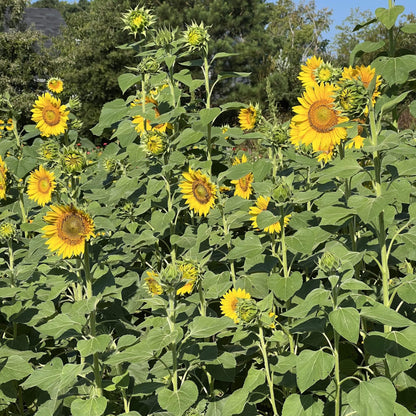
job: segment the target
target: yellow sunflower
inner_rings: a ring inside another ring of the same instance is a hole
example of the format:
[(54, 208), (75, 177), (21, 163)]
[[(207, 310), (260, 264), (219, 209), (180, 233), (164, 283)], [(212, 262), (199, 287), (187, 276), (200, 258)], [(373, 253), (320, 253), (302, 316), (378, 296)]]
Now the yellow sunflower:
[[(365, 87), (368, 88), (369, 84), (373, 79), (375, 75), (375, 68), (371, 68), (371, 66), (367, 66), (361, 65), (362, 66), (344, 68), (340, 80), (341, 81), (350, 79), (361, 80)], [(376, 78), (376, 83), (372, 97), (372, 102), (374, 106), (376, 99), (382, 93), (379, 91), (381, 84), (381, 78), (378, 74)]]
[(48, 93), (46, 93), (36, 99), (34, 107), (31, 111), (33, 111), (32, 120), (37, 123), (36, 126), (40, 131), (42, 136), (48, 137), (52, 135), (58, 135), (65, 132), (67, 128), (67, 123), (69, 111), (66, 110), (66, 106), (61, 104), (61, 100), (53, 97)]
[[(250, 173), (237, 180), (231, 180), (231, 183), (235, 185), (234, 195), (237, 195), (245, 199), (249, 199), (252, 192), (252, 185), (254, 177), (252, 173)], [(236, 156), (232, 165), (235, 165), (247, 162), (247, 158), (245, 154), (243, 154), (241, 160)]]
[(340, 117), (339, 112), (334, 109), (334, 87), (329, 84), (326, 85), (323, 84), (312, 87), (307, 87), (301, 98), (298, 99), (301, 105), (296, 106), (292, 109), (296, 114), (292, 119), (290, 134), (292, 143), (308, 145), (311, 143), (314, 151), (325, 151), (338, 144), (345, 138), (347, 134), (346, 129), (337, 125), (348, 120), (346, 117)]
[[(146, 119), (146, 127), (144, 119), (141, 115), (135, 115), (132, 120), (133, 124), (136, 124), (135, 129), (139, 134), (143, 133), (147, 131), (156, 131), (164, 133), (173, 127), (170, 123), (163, 123), (152, 126), (150, 121)], [(157, 101), (153, 98), (147, 95), (145, 99), (145, 105), (150, 103), (154, 104), (153, 109), (154, 109), (156, 118), (160, 116), (160, 113), (157, 107)], [(142, 106), (142, 102), (141, 98), (137, 98), (129, 105), (132, 107)]]
[(6, 165), (0, 155), (0, 199), (6, 199), (6, 189), (7, 179), (6, 172), (7, 174), (7, 169)]
[(63, 90), (63, 81), (59, 78), (55, 77), (51, 77), (47, 82), (47, 88), (51, 91), (58, 94), (62, 92)]
[(145, 137), (143, 141), (144, 141), (143, 146), (146, 152), (150, 154), (157, 155), (163, 152), (165, 148), (165, 146), (162, 135), (157, 134), (150, 134), (146, 137)]
[(247, 108), (246, 108), (241, 109), (238, 116), (241, 129), (244, 130), (250, 130), (254, 129), (258, 122), (259, 118), (259, 111), (255, 106), (251, 105)]
[(83, 254), (85, 249), (85, 242), (94, 236), (94, 223), (91, 217), (83, 211), (76, 208), (72, 205), (52, 205), (50, 210), (43, 218), (47, 225), (42, 228), (44, 235), (43, 237), (48, 239), (46, 243), (50, 251), (56, 251), (64, 258), (70, 257)]
[(315, 55), (307, 60), (305, 65), (301, 65), (301, 71), (299, 74), (298, 78), (301, 82), (304, 87), (313, 86), (317, 83), (315, 73), (317, 69), (323, 62), (322, 58), (317, 58)]
[(4, 123), (4, 121), (0, 119), (0, 130), (4, 130), (5, 121)]
[(12, 131), (14, 128), (14, 123), (12, 118), (9, 118), (7, 121), (6, 129), (9, 131)]
[(198, 276), (198, 271), (196, 267), (192, 264), (190, 263), (183, 263), (179, 265), (179, 269), (182, 273), (182, 277), (181, 280), (185, 281), (185, 284), (176, 291), (177, 295), (180, 295), (189, 294), (192, 292), (193, 288)]
[[(270, 201), (270, 197), (266, 197), (260, 196), (257, 200), (255, 206), (249, 208), (249, 212), (252, 216), (250, 219), (254, 228), (259, 229), (257, 222), (257, 216), (262, 212), (266, 210)], [(275, 232), (280, 234), (281, 226), (280, 221), (264, 228), (264, 231), (271, 234)], [(285, 228), (289, 221), (291, 215), (284, 216), (284, 225)]]
[(233, 288), (228, 291), (222, 298), (220, 307), (222, 314), (232, 319), (236, 323), (240, 322), (237, 313), (237, 306), (239, 299), (250, 299), (251, 295), (244, 290), (239, 288), (237, 290)]
[(38, 204), (42, 206), (51, 201), (51, 197), (56, 185), (54, 173), (48, 171), (41, 165), (38, 170), (32, 172), (28, 180), (28, 186), (27, 193), (30, 199), (34, 200)]
[(163, 293), (163, 289), (156, 279), (158, 276), (157, 272), (151, 271), (146, 271), (147, 276), (144, 280), (146, 284), (147, 288), (149, 292), (152, 296), (157, 295), (159, 295)]
[(185, 180), (180, 183), (179, 186), (186, 202), (193, 211), (199, 215), (207, 215), (209, 211), (215, 204), (216, 192), (216, 186), (210, 182), (209, 178), (199, 171), (195, 171), (189, 168), (189, 171), (182, 174)]

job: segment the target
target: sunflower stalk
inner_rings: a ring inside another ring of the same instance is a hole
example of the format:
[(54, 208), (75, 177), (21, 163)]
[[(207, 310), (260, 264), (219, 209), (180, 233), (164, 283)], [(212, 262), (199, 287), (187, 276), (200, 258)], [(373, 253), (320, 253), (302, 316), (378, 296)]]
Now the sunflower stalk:
[(276, 402), (274, 394), (273, 373), (270, 372), (270, 368), (268, 360), (267, 348), (265, 343), (263, 329), (260, 323), (258, 326), (259, 330), (258, 335), (260, 343), (259, 345), (261, 353), (262, 353), (266, 379), (268, 386), (270, 395), (269, 400), (271, 404), (273, 411), (273, 416), (279, 416), (276, 405)]
[[(203, 62), (202, 71), (204, 76), (206, 93), (206, 109), (209, 109), (211, 106), (211, 96), (212, 90), (210, 86), (209, 75), (209, 65), (207, 53), (204, 48), (203, 55)], [(212, 160), (212, 122), (209, 122), (207, 126), (207, 160), (210, 161)], [(209, 174), (211, 174), (211, 165), (209, 169)]]
[[(224, 237), (227, 237), (229, 234), (229, 227), (226, 216), (224, 212), (224, 208), (222, 204), (219, 204), (222, 216), (223, 228)], [(230, 259), (229, 263), (230, 267), (230, 274), (232, 279), (233, 287), (236, 288), (236, 277), (234, 260)], [(227, 247), (228, 253), (231, 251), (232, 247), (231, 243), (231, 239), (230, 238), (227, 242)]]
[[(382, 277), (382, 285), (383, 303), (386, 307), (390, 307), (389, 285), (390, 273), (388, 261), (389, 260), (387, 244), (387, 239), (385, 227), (384, 211), (380, 211), (378, 218), (378, 225), (377, 234), (380, 250), (381, 262), (378, 263)], [(380, 197), (382, 193), (382, 188), (381, 184), (382, 180), (381, 173), (381, 157), (378, 151), (373, 151), (374, 174), (373, 187), (375, 190), (377, 197)], [(379, 125), (376, 125), (375, 112), (370, 99), (370, 105), (369, 118), (371, 142), (372, 146), (377, 147), (377, 140), (379, 132)], [(391, 331), (391, 327), (387, 325), (384, 325), (384, 333), (387, 333)]]
[(285, 223), (284, 208), (282, 207), (280, 208), (281, 214), (280, 222), (281, 226), (281, 235), (280, 240), (281, 246), (282, 260), (283, 274), (285, 278), (289, 278), (290, 268), (288, 267), (287, 256), (287, 250), (285, 236)]
[[(19, 186), (18, 188), (19, 194), (19, 207), (21, 212), (22, 220), (22, 224), (26, 224), (28, 221), (26, 212), (25, 208), (24, 199), (24, 188), (23, 186)], [(26, 231), (24, 231), (24, 237), (27, 238), (28, 236), (28, 232)]]
[(172, 366), (171, 379), (173, 390), (176, 393), (178, 389), (178, 369), (177, 356), (176, 333), (175, 325), (176, 317), (176, 291), (172, 289), (168, 291), (168, 302), (167, 319), (171, 334), (172, 341), (170, 347), (172, 354)]
[[(86, 287), (86, 298), (90, 300), (93, 296), (93, 277), (91, 273), (90, 263), (89, 244), (86, 240), (85, 242), (85, 249), (83, 257), (83, 261), (85, 277)], [(97, 397), (103, 396), (102, 379), (98, 354), (96, 351), (93, 355), (93, 370)], [(89, 321), (90, 336), (95, 337), (96, 335), (96, 305), (90, 314)]]
[[(333, 348), (331, 347), (334, 359), (334, 375), (336, 388), (335, 403), (335, 411), (334, 416), (341, 416), (342, 402), (341, 390), (341, 386), (342, 382), (340, 378), (340, 367), (339, 346), (340, 336), (337, 331), (333, 328), (334, 344)], [(338, 281), (333, 288), (332, 292), (333, 310), (336, 310), (338, 306), (338, 296), (339, 286), (341, 282), (341, 277), (338, 277)]]

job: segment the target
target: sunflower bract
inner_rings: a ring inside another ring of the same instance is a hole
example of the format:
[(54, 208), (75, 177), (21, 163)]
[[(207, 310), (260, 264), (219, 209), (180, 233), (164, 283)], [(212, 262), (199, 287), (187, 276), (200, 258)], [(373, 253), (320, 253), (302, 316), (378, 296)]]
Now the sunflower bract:
[(235, 323), (239, 323), (239, 318), (237, 312), (237, 307), (239, 299), (250, 299), (252, 296), (243, 289), (239, 288), (237, 289), (233, 288), (228, 291), (222, 298), (220, 307), (222, 314), (232, 319)]

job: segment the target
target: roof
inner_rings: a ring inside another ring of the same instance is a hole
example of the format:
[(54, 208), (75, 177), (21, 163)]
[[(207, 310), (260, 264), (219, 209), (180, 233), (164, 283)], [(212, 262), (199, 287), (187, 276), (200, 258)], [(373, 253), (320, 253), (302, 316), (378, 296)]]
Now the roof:
[(23, 17), (25, 23), (29, 28), (31, 27), (38, 31), (42, 32), (44, 34), (48, 37), (59, 36), (62, 26), (65, 26), (65, 22), (61, 14), (57, 9), (51, 8), (40, 8), (30, 7), (25, 9)]

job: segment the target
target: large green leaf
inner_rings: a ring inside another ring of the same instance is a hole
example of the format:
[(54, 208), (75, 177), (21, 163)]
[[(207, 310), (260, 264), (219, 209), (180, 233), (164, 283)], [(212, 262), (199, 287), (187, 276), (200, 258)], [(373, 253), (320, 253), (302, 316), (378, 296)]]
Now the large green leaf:
[(78, 399), (74, 400), (71, 404), (71, 411), (73, 415), (94, 416), (101, 416), (105, 412), (107, 405), (107, 399), (102, 396), (100, 397), (95, 397), (89, 398), (85, 400), (83, 399)]
[(400, 298), (406, 302), (410, 304), (416, 304), (416, 275), (412, 274), (413, 275), (409, 275), (402, 279), (400, 283), (400, 285), (397, 290), (397, 293)]
[(303, 281), (302, 276), (299, 272), (294, 272), (286, 278), (280, 276), (276, 274), (272, 274), (268, 280), (269, 287), (273, 292), (277, 298), (286, 301), (290, 299), (302, 286)]
[(357, 44), (353, 49), (350, 55), (349, 65), (350, 63), (351, 67), (354, 63), (355, 57), (360, 55), (363, 53), (367, 53), (374, 52), (380, 49), (385, 45), (385, 41), (374, 42), (368, 41), (364, 41), (364, 42)]
[(102, 334), (92, 338), (85, 340), (79, 340), (77, 344), (77, 348), (81, 355), (81, 356), (85, 357), (94, 353), (98, 352), (103, 353), (112, 340), (111, 336), (107, 334)]
[(354, 389), (348, 393), (347, 400), (350, 405), (359, 415), (372, 416), (392, 416), (394, 413), (394, 406), (396, 398), (396, 391), (392, 383), (386, 378), (380, 376), (369, 381), (362, 382)]
[(282, 416), (315, 416), (323, 414), (323, 409), (324, 405), (322, 401), (313, 397), (312, 395), (304, 395), (292, 394), (288, 397), (287, 397), (284, 403), (282, 411)]
[(18, 355), (12, 355), (7, 358), (1, 359), (0, 364), (0, 384), (6, 383), (12, 380), (20, 380), (27, 376), (31, 374), (33, 370), (32, 367), (25, 359)]
[(188, 408), (194, 404), (197, 399), (198, 395), (198, 389), (196, 385), (191, 380), (186, 380), (176, 392), (166, 388), (159, 390), (158, 397), (158, 401), (161, 407), (166, 410), (172, 413), (176, 416), (181, 416)]
[(384, 325), (395, 327), (405, 327), (409, 326), (414, 325), (414, 322), (403, 316), (394, 310), (389, 308), (384, 305), (379, 303), (375, 303), (374, 305), (366, 307), (361, 307), (360, 315), (370, 320), (378, 322)]
[(304, 350), (297, 356), (296, 375), (297, 385), (302, 393), (305, 391), (319, 380), (322, 380), (329, 376), (334, 366), (334, 359), (333, 355), (326, 353), (321, 349), (316, 351), (308, 350)]
[(228, 259), (238, 259), (242, 258), (253, 257), (263, 252), (264, 248), (258, 236), (254, 234), (249, 234), (247, 233), (244, 240), (238, 239), (234, 240), (234, 248), (231, 249), (228, 255)]
[(387, 8), (389, 9), (383, 8), (378, 8), (375, 10), (375, 14), (377, 18), (377, 20), (383, 24), (387, 29), (391, 29), (394, 26), (398, 16), (406, 9), (402, 6), (400, 5), (396, 5), (392, 7)]
[(335, 331), (350, 342), (355, 343), (358, 341), (360, 325), (360, 316), (359, 312), (355, 309), (351, 307), (347, 307), (343, 308), (339, 308), (334, 310), (329, 313), (329, 320)]
[(382, 196), (376, 197), (367, 197), (359, 195), (352, 195), (348, 201), (348, 205), (355, 210), (358, 215), (364, 223), (368, 223), (378, 221), (378, 215), (386, 208), (388, 204), (388, 199)]
[(229, 318), (225, 317), (220, 318), (201, 316), (196, 316), (192, 321), (190, 325), (189, 324), (190, 335), (195, 338), (204, 338), (212, 336), (226, 328), (232, 324), (232, 322)]
[(405, 83), (409, 79), (409, 75), (412, 71), (416, 70), (416, 55), (404, 55), (399, 57), (391, 57), (381, 56), (377, 58), (372, 62), (371, 66), (375, 68), (377, 74), (381, 74), (383, 78), (387, 83), (389, 85), (401, 84)]

